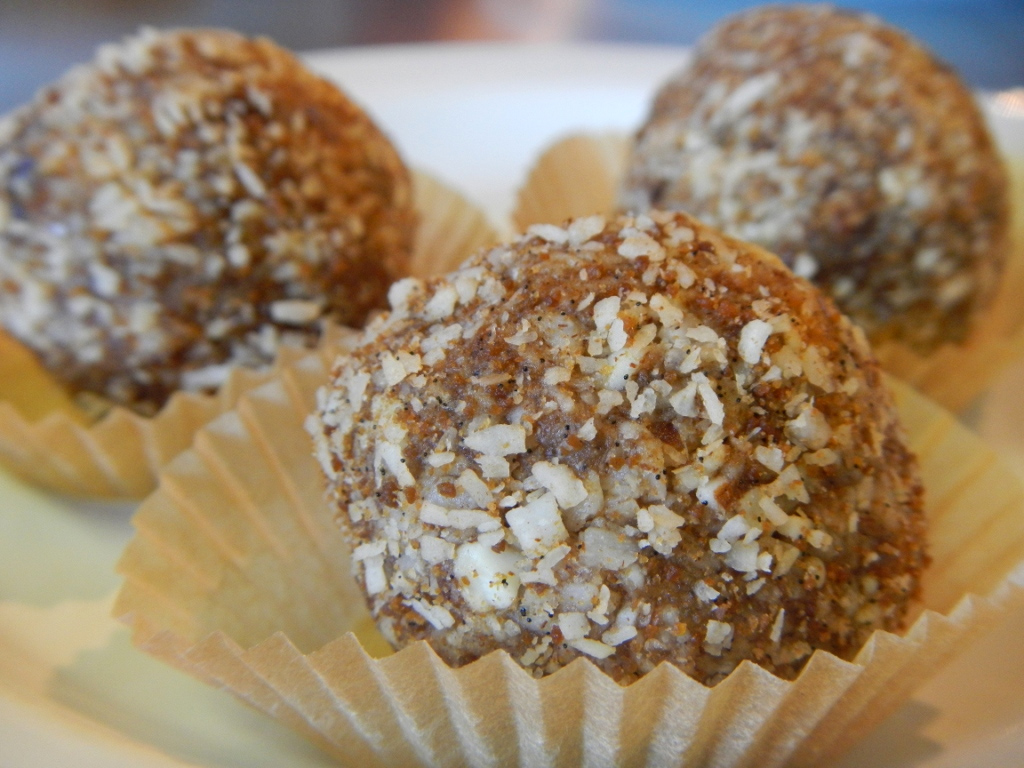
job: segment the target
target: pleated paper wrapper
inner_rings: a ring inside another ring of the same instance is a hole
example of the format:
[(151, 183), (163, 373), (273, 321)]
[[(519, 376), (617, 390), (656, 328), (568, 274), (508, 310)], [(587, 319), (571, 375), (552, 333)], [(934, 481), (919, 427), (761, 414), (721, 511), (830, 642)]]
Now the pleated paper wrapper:
[[(888, 342), (874, 346), (874, 352), (885, 370), (914, 386), (945, 407), (958, 413), (972, 404), (1008, 363), (1024, 354), (1024, 247), (1024, 156), (1022, 147), (1004, 147), (1012, 183), (1013, 217), (1011, 225), (1010, 247), (999, 289), (991, 303), (978, 318), (974, 328), (964, 344), (945, 344), (926, 356), (898, 342)], [(565, 137), (548, 147), (535, 162), (519, 192), (517, 206), (512, 216), (514, 228), (521, 231), (536, 223), (561, 223), (567, 218), (615, 211), (618, 184), (625, 172), (631, 140), (619, 134), (588, 135), (580, 134)]]
[(927, 492), (933, 562), (924, 581), (923, 604), (903, 636), (877, 631), (852, 662), (818, 651), (796, 681), (785, 681), (746, 661), (714, 688), (705, 687), (667, 663), (625, 688), (582, 658), (545, 679), (534, 679), (502, 651), (463, 667), (451, 669), (422, 641), (391, 655), (373, 628), (350, 570), (348, 555), (323, 496), (323, 480), (303, 424), (328, 376), (322, 356), (309, 356), (272, 382), (242, 396), (237, 409), (201, 429), (193, 446), (163, 471), (159, 489), (143, 502), (134, 520), (136, 531), (118, 566), (125, 580), (114, 613), (131, 627), (135, 645), (235, 696), (301, 732), (345, 765), (574, 766), (578, 765), (805, 766), (827, 764), (902, 703), (942, 663), (1015, 605), (1024, 604), (1024, 489), (979, 440), (951, 416), (903, 384), (896, 387), (900, 410), (921, 460)]
[[(0, 462), (14, 473), (44, 488), (82, 498), (139, 500), (154, 489), (159, 469), (190, 445), (197, 429), (233, 407), (241, 393), (272, 379), (281, 366), (299, 354), (285, 349), (275, 368), (260, 373), (236, 367), (215, 395), (176, 393), (162, 410), (150, 418), (116, 406), (97, 421), (91, 421), (21, 344), (0, 332)], [(417, 275), (451, 269), (474, 250), (493, 241), (496, 236), (486, 218), (461, 195), (427, 174), (415, 173), (414, 178), (415, 199), (420, 219), (410, 270)]]

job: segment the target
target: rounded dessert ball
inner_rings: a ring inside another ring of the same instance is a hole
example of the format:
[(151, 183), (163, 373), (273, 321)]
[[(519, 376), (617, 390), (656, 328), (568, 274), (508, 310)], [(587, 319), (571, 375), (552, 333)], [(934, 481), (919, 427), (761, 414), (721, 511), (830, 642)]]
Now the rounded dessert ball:
[(822, 6), (774, 6), (743, 13), (721, 24), (700, 42), (690, 63), (659, 91), (646, 124), (638, 132), (619, 200), (626, 209), (675, 208), (686, 210), (711, 225), (777, 253), (795, 271), (822, 286), (874, 341), (897, 339), (922, 351), (966, 338), (972, 319), (990, 300), (1004, 261), (1009, 206), (1005, 171), (975, 100), (954, 72), (905, 35), (871, 17)]
[(317, 340), (322, 320), (360, 324), (371, 309), (385, 304), (387, 286), (405, 271), (414, 223), (409, 174), (393, 147), (358, 106), (271, 41), (215, 30), (143, 31), (120, 44), (102, 47), (92, 63), (78, 67), (0, 123), (0, 325), (35, 352), (47, 368), (76, 392), (90, 392), (143, 412), (154, 412), (176, 390), (210, 390), (221, 384), (230, 366), (260, 367), (272, 361), (279, 344), (310, 345)]
[(309, 425), (341, 527), (352, 547), (354, 571), (382, 634), (397, 647), (425, 638), (445, 661), (458, 666), (499, 648), (537, 676), (584, 656), (616, 679), (627, 683), (667, 660), (704, 683), (715, 683), (747, 658), (786, 678), (795, 676), (815, 648), (851, 658), (873, 630), (901, 628), (926, 560), (921, 490), (916, 465), (865, 339), (818, 291), (764, 251), (723, 236), (684, 214), (654, 213), (649, 216), (577, 219), (565, 227), (537, 226), (519, 241), (483, 252), (443, 279), (400, 281), (391, 290), (392, 312), (371, 323), (362, 344), (338, 362)]

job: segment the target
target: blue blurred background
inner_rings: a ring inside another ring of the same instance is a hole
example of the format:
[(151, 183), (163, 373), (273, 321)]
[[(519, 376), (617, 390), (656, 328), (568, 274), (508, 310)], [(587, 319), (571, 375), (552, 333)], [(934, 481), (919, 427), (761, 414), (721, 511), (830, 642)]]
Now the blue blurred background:
[[(77, 62), (88, 60), (97, 44), (123, 36), (144, 24), (156, 26), (222, 26), (253, 34), (263, 34), (294, 50), (444, 40), (576, 40), (690, 44), (723, 17), (758, 3), (729, 0), (722, 2), (669, 0), (290, 0), (0, 0), (0, 112), (27, 100), (35, 90)], [(1024, 86), (1024, 0), (870, 0), (839, 4), (871, 12), (910, 32), (958, 69), (970, 84), (982, 90)]]

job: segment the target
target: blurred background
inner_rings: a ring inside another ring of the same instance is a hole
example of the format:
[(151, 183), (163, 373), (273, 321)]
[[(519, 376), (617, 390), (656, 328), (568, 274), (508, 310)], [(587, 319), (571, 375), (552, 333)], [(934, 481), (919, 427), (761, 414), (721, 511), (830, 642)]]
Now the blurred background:
[[(567, 40), (690, 45), (722, 17), (758, 3), (733, 0), (431, 0), (0, 0), (0, 111), (6, 111), (31, 97), (37, 88), (55, 78), (74, 63), (90, 59), (97, 44), (117, 39), (141, 26), (220, 26), (267, 36), (296, 51), (331, 48), (444, 40)], [(838, 4), (871, 12), (911, 33), (956, 67), (975, 88), (992, 90), (1024, 85), (1024, 0), (873, 0)]]

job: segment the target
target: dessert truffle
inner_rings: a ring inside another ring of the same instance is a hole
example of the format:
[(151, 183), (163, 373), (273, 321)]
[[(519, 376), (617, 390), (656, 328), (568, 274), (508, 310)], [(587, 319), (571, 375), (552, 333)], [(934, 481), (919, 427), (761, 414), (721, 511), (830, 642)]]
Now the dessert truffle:
[(1009, 209), (1006, 174), (975, 99), (953, 71), (905, 35), (873, 18), (824, 6), (772, 6), (743, 13), (723, 23), (701, 40), (690, 63), (659, 91), (647, 121), (638, 132), (619, 200), (624, 208), (640, 211), (652, 207), (684, 209), (711, 225), (777, 253), (796, 272), (822, 286), (874, 341), (896, 339), (921, 351), (966, 338), (973, 318), (992, 297), (1005, 256)]
[(549, 674), (581, 655), (624, 684), (667, 660), (704, 683), (715, 683), (746, 658), (791, 679), (817, 648), (851, 658), (873, 630), (901, 628), (927, 558), (918, 467), (864, 338), (825, 296), (762, 249), (728, 238), (682, 213), (654, 212), (607, 221), (599, 216), (532, 228), (520, 240), (479, 253), (443, 279), (399, 281), (390, 291), (391, 311), (370, 323), (362, 343), (338, 362), (308, 424), (340, 526), (352, 548), (354, 571), (382, 634), (397, 647), (424, 638), (449, 664), (460, 665), (500, 648), (535, 675)]
[(362, 110), (337, 89), (272, 42), (217, 30), (143, 31), (121, 43), (100, 48), (95, 60), (72, 71), (0, 123), (0, 324), (34, 352), (73, 392), (89, 392), (147, 414), (157, 410), (175, 390), (208, 391), (219, 386), (231, 366), (262, 367), (272, 361), (279, 344), (312, 345), (325, 318), (345, 324), (360, 324), (372, 308), (385, 305), (386, 289), (409, 262), (414, 224), (410, 177), (397, 152)]

